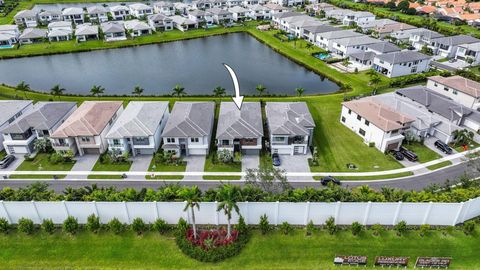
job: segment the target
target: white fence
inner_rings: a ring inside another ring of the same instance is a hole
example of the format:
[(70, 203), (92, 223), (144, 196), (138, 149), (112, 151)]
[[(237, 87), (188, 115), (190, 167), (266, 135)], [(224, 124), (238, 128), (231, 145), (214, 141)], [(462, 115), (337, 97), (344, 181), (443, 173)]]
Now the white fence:
[[(428, 224), (433, 225), (454, 225), (476, 217), (480, 215), (480, 197), (466, 202), (456, 203), (373, 203), (369, 202), (354, 203), (348, 202), (324, 203), (258, 202), (246, 202), (238, 203), (241, 215), (245, 218), (246, 224), (258, 224), (261, 215), (267, 215), (271, 224), (280, 224), (285, 221), (295, 225), (304, 225), (311, 221), (315, 224), (323, 224), (330, 217), (334, 217), (337, 224), (342, 225), (349, 225), (356, 221), (366, 225), (378, 224), (387, 225), (393, 225), (403, 220), (410, 225)], [(106, 223), (115, 217), (125, 223), (130, 223), (136, 218), (141, 218), (146, 222), (151, 223), (160, 218), (171, 224), (176, 224), (180, 218), (190, 219), (188, 212), (183, 211), (185, 202), (69, 202), (65, 201), (47, 202), (36, 202), (0, 201), (0, 217), (6, 218), (10, 223), (15, 224), (21, 218), (28, 218), (39, 224), (45, 219), (51, 219), (56, 223), (60, 224), (69, 216), (75, 216), (80, 223), (86, 223), (88, 215), (96, 214), (102, 223)], [(196, 222), (200, 224), (226, 224), (227, 220), (223, 212), (217, 212), (217, 202), (202, 202), (199, 210), (195, 210)], [(238, 215), (234, 214), (233, 223), (237, 221)]]

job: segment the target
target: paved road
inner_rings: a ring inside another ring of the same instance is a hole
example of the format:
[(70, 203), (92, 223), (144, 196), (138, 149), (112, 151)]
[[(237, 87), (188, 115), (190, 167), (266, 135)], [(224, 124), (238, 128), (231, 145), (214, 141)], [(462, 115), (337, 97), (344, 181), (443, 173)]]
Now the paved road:
[[(399, 179), (372, 181), (358, 181), (344, 182), (344, 186), (353, 187), (361, 185), (368, 185), (374, 189), (378, 189), (385, 186), (410, 190), (420, 190), (434, 183), (440, 185), (444, 183), (446, 179), (453, 180), (464, 174), (467, 165), (464, 163), (433, 172), (427, 175), (419, 176), (415, 176)], [(87, 180), (67, 180), (59, 180), (45, 181), (57, 192), (61, 192), (67, 187), (78, 188), (91, 185), (94, 183), (101, 187), (106, 187), (115, 186), (119, 189), (130, 188), (157, 188), (166, 184), (177, 183), (171, 181), (167, 182), (146, 180), (123, 180), (119, 181), (105, 180), (85, 181)], [(177, 182), (183, 185), (197, 185), (203, 190), (215, 187), (222, 183), (218, 181), (195, 181), (184, 180)], [(16, 180), (4, 180), (0, 181), (0, 188), (7, 187), (16, 188), (23, 187), (29, 184), (36, 182), (35, 180)], [(294, 188), (311, 187), (320, 187), (319, 181), (296, 181), (290, 183)], [(242, 182), (237, 183), (242, 184)]]

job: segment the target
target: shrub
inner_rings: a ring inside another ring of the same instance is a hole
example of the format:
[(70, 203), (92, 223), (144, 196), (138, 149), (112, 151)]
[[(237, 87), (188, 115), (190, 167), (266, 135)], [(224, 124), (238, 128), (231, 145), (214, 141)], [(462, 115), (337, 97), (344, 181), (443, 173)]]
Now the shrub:
[(133, 221), (131, 226), (133, 231), (137, 233), (137, 235), (139, 235), (143, 233), (146, 230), (147, 226), (141, 218), (135, 218)]
[(332, 217), (331, 217), (327, 219), (325, 223), (325, 227), (329, 233), (329, 234), (333, 235), (334, 234), (338, 231), (338, 228), (336, 224), (335, 223), (335, 219)]
[(428, 224), (424, 224), (420, 226), (420, 236), (422, 236), (422, 237), (426, 235), (431, 228), (432, 227)]
[(249, 232), (248, 231), (248, 225), (246, 224), (244, 219), (243, 216), (240, 215), (239, 220), (238, 218), (238, 223), (239, 224), (235, 225), (235, 229), (241, 234)]
[(108, 222), (108, 227), (110, 231), (117, 235), (123, 232), (125, 228), (125, 225), (118, 220), (117, 218), (114, 218)]
[(364, 227), (363, 225), (358, 222), (353, 222), (351, 226), (351, 230), (353, 235), (357, 236), (358, 235), (363, 231)]
[(271, 226), (268, 220), (268, 218), (266, 214), (265, 214), (260, 217), (259, 227), (262, 234), (264, 235), (270, 231), (271, 230)]
[(95, 233), (97, 233), (100, 229), (101, 225), (100, 224), (100, 218), (93, 214), (89, 216), (88, 215), (86, 227), (88, 231)]
[(75, 217), (71, 216), (69, 216), (63, 223), (63, 231), (65, 232), (73, 235), (74, 234), (79, 230), (79, 226), (78, 221)]
[(163, 234), (169, 231), (170, 229), (170, 227), (165, 220), (161, 219), (156, 219), (152, 226), (152, 228), (153, 230), (159, 232), (161, 234)]
[(312, 220), (310, 220), (310, 221), (305, 228), (306, 230), (306, 236), (310, 236), (314, 233), (315, 229), (315, 227)]
[(52, 234), (54, 233), (56, 228), (55, 225), (51, 219), (46, 219), (42, 221), (41, 228), (44, 232), (48, 234)]
[(21, 218), (18, 222), (18, 231), (19, 231), (28, 235), (33, 234), (34, 230), (35, 230), (35, 226), (32, 220), (30, 219), (25, 218)]
[(189, 226), (186, 220), (182, 218), (180, 218), (177, 225), (177, 229), (179, 233), (183, 234), (188, 230)]
[(280, 228), (283, 234), (286, 235), (291, 234), (293, 231), (293, 227), (289, 223), (285, 221), (286, 222), (283, 222), (280, 226)]
[(451, 235), (453, 232), (455, 228), (454, 226), (447, 226), (442, 232), (442, 233), (444, 236)]
[(394, 226), (394, 230), (396, 231), (398, 236), (401, 236), (405, 234), (407, 230), (407, 225), (405, 221), (401, 221)]
[(464, 223), (462, 228), (463, 228), (464, 233), (467, 235), (472, 235), (475, 230), (475, 225), (474, 221), (470, 220), (471, 221), (468, 221)]
[(375, 236), (379, 236), (384, 230), (384, 227), (382, 225), (378, 224), (374, 224), (374, 226), (373, 224), (371, 228), (373, 232), (374, 237)]
[(227, 149), (223, 149), (218, 151), (217, 152), (217, 156), (218, 160), (224, 163), (228, 163), (232, 162), (234, 157), (232, 151), (226, 150)]
[(4, 218), (0, 218), (0, 232), (7, 234), (10, 230), (11, 229), (11, 225), (9, 224), (8, 220)]
[(64, 159), (62, 155), (62, 154), (55, 152), (57, 153), (52, 153), (49, 157), (49, 162), (52, 164), (56, 164), (60, 163), (64, 161)]

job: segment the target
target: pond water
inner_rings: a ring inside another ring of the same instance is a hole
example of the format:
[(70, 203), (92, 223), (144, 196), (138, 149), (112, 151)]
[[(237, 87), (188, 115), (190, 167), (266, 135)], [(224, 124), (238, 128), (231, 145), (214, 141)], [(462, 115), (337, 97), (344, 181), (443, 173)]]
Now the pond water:
[(160, 44), (78, 53), (0, 60), (0, 83), (15, 85), (22, 81), (28, 83), (32, 89), (49, 91), (56, 84), (67, 89), (66, 94), (88, 94), (93, 85), (101, 85), (106, 89), (105, 94), (112, 95), (131, 94), (133, 88), (138, 85), (145, 89), (144, 95), (161, 95), (170, 94), (173, 87), (177, 84), (181, 84), (188, 95), (210, 95), (216, 86), (223, 86), (230, 95), (233, 91), (233, 83), (222, 63), (226, 63), (234, 69), (239, 79), (241, 93), (245, 95), (257, 95), (255, 87), (260, 84), (264, 85), (270, 94), (295, 95), (295, 88), (305, 88), (305, 94), (331, 93), (339, 89), (338, 85), (301, 66), (272, 50), (244, 32), (225, 35)]

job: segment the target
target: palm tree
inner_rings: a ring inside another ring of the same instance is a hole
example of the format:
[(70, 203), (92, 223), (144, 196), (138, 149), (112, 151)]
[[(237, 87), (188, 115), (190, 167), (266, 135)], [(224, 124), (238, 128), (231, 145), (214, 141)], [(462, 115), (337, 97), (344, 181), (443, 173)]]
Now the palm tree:
[(226, 93), (226, 92), (225, 88), (221, 87), (222, 86), (218, 86), (214, 88), (213, 91), (215, 97), (223, 97)]
[(381, 78), (377, 75), (373, 76), (372, 76), (369, 82), (369, 84), (373, 86), (375, 89), (376, 85), (377, 85), (381, 82)]
[(465, 145), (469, 143), (473, 140), (474, 137), (474, 133), (471, 131), (466, 130), (468, 129), (463, 129), (461, 130), (456, 130), (452, 132), (453, 138), (454, 136), (455, 144), (457, 145), (462, 144), (460, 145)]
[(195, 219), (195, 214), (194, 210), (196, 207), (198, 211), (200, 206), (199, 203), (201, 195), (201, 192), (198, 186), (193, 186), (190, 188), (186, 187), (180, 191), (180, 197), (184, 199), (186, 203), (184, 210), (184, 211), (188, 211), (188, 209), (191, 209), (192, 225), (194, 238), (196, 239), (197, 237), (197, 233)]
[(133, 91), (132, 92), (133, 95), (137, 96), (141, 96), (143, 94), (144, 90), (145, 89), (141, 88), (138, 84), (137, 86), (135, 86)]
[(65, 88), (61, 88), (60, 85), (56, 84), (58, 85), (55, 85), (55, 86), (51, 88), (50, 93), (52, 95), (55, 97), (56, 95), (60, 100), (60, 97), (66, 89)]
[(106, 89), (100, 86), (101, 85), (97, 86), (95, 85), (91, 88), (90, 93), (94, 96), (99, 96), (99, 95), (104, 93), (105, 90)]
[(260, 96), (264, 96), (263, 95), (266, 90), (266, 87), (264, 85), (260, 84), (256, 86), (256, 90), (258, 91)]
[(351, 63), (348, 58), (346, 58), (342, 60), (342, 65), (344, 65), (347, 69), (348, 67)]
[(370, 69), (365, 73), (371, 78), (377, 75), (377, 73), (374, 69)]
[(177, 97), (181, 98), (181, 97), (186, 95), (185, 88), (184, 88), (179, 84), (177, 84), (172, 90), (173, 93), (172, 94), (173, 96), (177, 96)]
[(308, 51), (309, 50), (313, 48), (313, 44), (309, 42), (305, 45), (305, 47)]
[(227, 229), (227, 238), (231, 238), (231, 223), (232, 213), (233, 209), (239, 215), (239, 208), (237, 204), (238, 201), (241, 200), (241, 191), (238, 186), (234, 185), (227, 184), (222, 186), (222, 187), (217, 194), (217, 200), (219, 201), (217, 211), (223, 210), (225, 215), (227, 216), (227, 222), (228, 220)]
[(305, 90), (304, 88), (296, 88), (295, 90), (298, 96), (302, 96)]
[(23, 92), (25, 96), (26, 99), (27, 97), (27, 91), (30, 91), (31, 90), (29, 84), (25, 83), (25, 81), (21, 81), (16, 87), (16, 90), (24, 91)]

